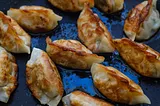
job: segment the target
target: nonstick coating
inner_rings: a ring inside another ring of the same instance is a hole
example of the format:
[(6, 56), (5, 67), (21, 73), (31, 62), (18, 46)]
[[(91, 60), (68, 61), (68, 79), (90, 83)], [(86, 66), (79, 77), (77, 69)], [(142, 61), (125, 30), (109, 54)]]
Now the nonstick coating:
[[(45, 33), (39, 33), (37, 34), (29, 33), (32, 37), (32, 43), (31, 48), (36, 47), (45, 50), (46, 45), (45, 40), (46, 37), (49, 36), (54, 40), (59, 39), (74, 39), (79, 40), (77, 36), (77, 29), (76, 24), (79, 14), (80, 13), (69, 13), (58, 10), (60, 9), (55, 8), (46, 0), (0, 0), (0, 10), (6, 13), (7, 10), (12, 7), (17, 8), (18, 8), (23, 5), (39, 5), (53, 9), (55, 13), (59, 14), (59, 15), (63, 16), (63, 20), (60, 22), (58, 27), (52, 31)], [(129, 67), (122, 59), (119, 55), (118, 52), (116, 52), (112, 54), (99, 54), (105, 56), (106, 60), (103, 64), (107, 66), (112, 66), (118, 69), (134, 81), (141, 86), (144, 91), (144, 92), (150, 99), (152, 103), (151, 105), (136, 105), (139, 106), (160, 106), (160, 79), (156, 79), (148, 78), (141, 76), (134, 72), (134, 70)], [(64, 91), (65, 89), (64, 95), (65, 95), (75, 90), (80, 90), (88, 93), (93, 96), (101, 98), (107, 101), (116, 105), (117, 106), (126, 106), (128, 105), (121, 104), (117, 104), (107, 99), (103, 96), (98, 91), (94, 86), (92, 80), (91, 74), (89, 70), (74, 70), (67, 68), (62, 67), (57, 65), (58, 68), (61, 75), (64, 86)], [(26, 63), (29, 59), (31, 55), (23, 54), (13, 54), (16, 58), (18, 66), (18, 86), (16, 90), (12, 94), (8, 103), (7, 104), (1, 103), (0, 102), (0, 106), (41, 106), (39, 102), (33, 97), (28, 88), (26, 84), (25, 73)], [(113, 38), (119, 38), (126, 37), (123, 32), (123, 29), (124, 21), (127, 15), (128, 11), (132, 9), (135, 5), (142, 2), (144, 0), (125, 0), (125, 6), (123, 11), (119, 13), (109, 15), (105, 15), (101, 12), (99, 11), (95, 8), (93, 8), (93, 11), (98, 14), (101, 19), (105, 24), (108, 28), (111, 33)], [(143, 43), (147, 44), (159, 52), (160, 52), (160, 32), (153, 37), (147, 41), (143, 42)], [(62, 103), (60, 103), (59, 106), (62, 106)]]

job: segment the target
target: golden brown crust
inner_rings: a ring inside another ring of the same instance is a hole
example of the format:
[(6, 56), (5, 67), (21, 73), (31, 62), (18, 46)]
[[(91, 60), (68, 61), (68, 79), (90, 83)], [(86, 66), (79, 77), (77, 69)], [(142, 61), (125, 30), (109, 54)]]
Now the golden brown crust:
[(29, 35), (16, 23), (13, 19), (8, 16), (4, 15), (1, 11), (0, 14), (0, 45), (4, 47), (7, 50), (11, 52), (18, 53), (28, 53), (29, 55), (30, 51), (30, 39), (31, 39)]
[[(47, 104), (51, 106), (56, 106), (59, 102), (61, 98), (63, 95), (63, 85), (58, 71), (55, 65), (51, 60), (46, 53), (38, 49), (35, 49), (34, 47), (31, 58), (28, 62), (26, 66), (26, 74), (27, 84), (30, 89), (35, 97), (42, 103), (40, 104)], [(56, 105), (51, 105), (49, 104), (53, 103)], [(36, 57), (35, 55), (40, 55)]]
[[(124, 27), (126, 29), (124, 30), (132, 31), (138, 34), (140, 29), (140, 27), (149, 14), (151, 6), (152, 6), (152, 0), (149, 0), (148, 4), (144, 7), (142, 8), (144, 9), (139, 8), (144, 5), (140, 4), (133, 9), (132, 10), (128, 15), (128, 17), (125, 22), (126, 23)], [(134, 16), (132, 15), (135, 14)]]
[(0, 49), (0, 64), (1, 62), (0, 67), (0, 95), (1, 93), (0, 97), (0, 101), (3, 101), (1, 102), (7, 103), (9, 99), (11, 94), (15, 89), (17, 85), (17, 72), (18, 70), (16, 62), (14, 57), (4, 49), (1, 46)]
[[(141, 33), (142, 29), (141, 28), (145, 26), (143, 25), (145, 20), (149, 20), (148, 19), (150, 15), (152, 11), (153, 12), (152, 8), (152, 4), (153, 0), (147, 0), (149, 1), (145, 1), (138, 5), (130, 11), (128, 15), (126, 21), (125, 19), (124, 30), (125, 32), (128, 37), (133, 40), (136, 39), (140, 39), (140, 40), (144, 39), (148, 39), (148, 37), (144, 38), (140, 36), (146, 36), (142, 34)], [(146, 29), (144, 30), (149, 30), (147, 29)]]
[(113, 106), (113, 105), (102, 100), (91, 96), (83, 92), (79, 91), (75, 91), (70, 94), (64, 97), (63, 98), (62, 100), (64, 104), (64, 106), (94, 106), (92, 105), (97, 106)]
[(106, 13), (112, 13), (117, 12), (123, 9), (124, 1), (125, 0), (95, 0), (95, 4), (97, 7), (98, 8)]
[(63, 51), (67, 51), (76, 52), (78, 56), (79, 55), (84, 56), (90, 54), (92, 54), (92, 52), (90, 51), (81, 44), (80, 42), (72, 40), (68, 40), (66, 43), (66, 40), (60, 39), (62, 40), (57, 40), (56, 42), (52, 42), (50, 38), (48, 36), (46, 40), (47, 44), (57, 46), (57, 47), (62, 49)]
[(86, 4), (83, 10), (80, 15), (77, 23), (78, 25), (78, 35), (80, 39), (92, 52), (97, 53), (113, 52), (115, 50), (113, 45), (112, 38), (109, 32), (104, 24), (99, 18), (96, 14), (94, 14), (87, 4)]
[(50, 9), (39, 6), (21, 6), (20, 9), (15, 9), (11, 8), (7, 13), (7, 14), (18, 22), (23, 28), (32, 32), (44, 32), (49, 31), (53, 29), (58, 25), (58, 23), (57, 21), (63, 20), (61, 19), (63, 18), (57, 15)]
[(50, 38), (48, 36), (47, 40), (46, 38), (47, 46), (46, 50), (48, 54), (55, 63), (68, 67), (79, 69), (89, 69), (91, 67), (92, 63), (97, 62), (95, 63), (100, 63), (104, 61), (104, 57), (96, 55), (97, 54), (91, 54), (93, 53), (89, 50), (79, 42), (74, 40), (59, 40), (52, 42)]
[(85, 3), (87, 3), (91, 6), (89, 7), (94, 7), (94, 0), (48, 0), (51, 4), (60, 9), (64, 11), (75, 12), (81, 11), (83, 8)]
[[(91, 69), (92, 76), (94, 81), (94, 83), (96, 87), (103, 95), (112, 100), (116, 102), (124, 103), (132, 105), (134, 104), (145, 103), (150, 103), (149, 99), (145, 96), (140, 86), (135, 83), (126, 76), (114, 68), (112, 67), (106, 67), (102, 65), (98, 64), (93, 64), (93, 65)], [(143, 100), (141, 101), (134, 101), (138, 98)]]
[(160, 69), (159, 71), (160, 63), (160, 54), (148, 46), (144, 44), (142, 44), (136, 43), (128, 39), (124, 38), (123, 39), (119, 39), (114, 41), (114, 43), (116, 47), (116, 48), (119, 52), (123, 59), (134, 69), (139, 73), (144, 76), (151, 77), (160, 77)]

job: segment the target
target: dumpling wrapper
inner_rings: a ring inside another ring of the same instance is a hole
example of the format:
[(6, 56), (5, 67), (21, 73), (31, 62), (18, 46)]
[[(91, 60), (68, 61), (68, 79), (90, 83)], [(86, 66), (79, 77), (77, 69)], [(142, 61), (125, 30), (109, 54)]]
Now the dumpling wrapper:
[(160, 78), (160, 54), (148, 46), (147, 45), (134, 42), (126, 38), (122, 38), (124, 39), (118, 39), (114, 40), (114, 43), (116, 48), (122, 57), (135, 71), (144, 76), (158, 78)]
[(96, 7), (103, 11), (103, 12), (108, 13), (112, 13), (117, 12), (123, 9), (124, 1), (125, 0), (95, 0), (95, 3)]
[(43, 51), (39, 49), (35, 48), (34, 48), (32, 52), (30, 60), (27, 62), (26, 69), (26, 76), (27, 84), (31, 91), (34, 96), (35, 97), (39, 100), (41, 104), (47, 104), (50, 106), (57, 106), (61, 99), (63, 95), (63, 87), (61, 79), (58, 71), (55, 65), (51, 60), (47, 54)]
[(30, 45), (31, 39), (30, 37), (13, 19), (8, 16), (7, 16), (2, 12), (0, 10), (0, 45), (6, 49), (8, 51), (15, 53), (26, 53), (30, 54)]
[(53, 29), (58, 25), (58, 21), (62, 20), (62, 17), (57, 15), (50, 9), (40, 6), (22, 6), (18, 9), (10, 8), (11, 9), (7, 11), (7, 15), (8, 15), (18, 22), (20, 25), (21, 26), (25, 29), (32, 32), (44, 32), (49, 31)]
[(126, 20), (125, 21), (124, 27), (124, 31), (129, 38), (130, 39), (134, 41), (135, 39), (138, 40), (146, 40), (148, 39), (156, 33), (160, 27), (160, 17), (159, 13), (156, 8), (156, 0), (147, 0), (149, 1), (145, 1), (138, 5), (130, 11)]
[(91, 6), (89, 7), (94, 7), (94, 0), (48, 0), (52, 5), (64, 11), (71, 12), (76, 12), (80, 11), (84, 8), (84, 4), (87, 3)]
[(49, 37), (46, 39), (47, 45), (47, 46), (46, 50), (48, 54), (55, 63), (63, 66), (75, 69), (90, 69), (91, 65), (94, 63), (99, 63), (103, 62), (105, 58), (101, 56), (99, 56), (95, 54), (94, 54), (78, 41), (74, 40), (56, 40), (52, 42), (50, 38)]
[(91, 96), (83, 92), (79, 91), (75, 91), (71, 93), (62, 98), (62, 99), (64, 106), (114, 106), (102, 100)]
[(17, 72), (18, 70), (15, 58), (3, 48), (1, 46), (0, 49), (0, 101), (6, 103), (7, 103), (9, 99), (12, 92), (16, 89), (17, 83)]
[(112, 67), (106, 67), (100, 64), (94, 63), (91, 68), (91, 71), (93, 79), (94, 84), (99, 91), (105, 96), (110, 99), (116, 102), (123, 103), (131, 105), (139, 104), (142, 103), (151, 104), (151, 103), (149, 99), (143, 92), (140, 86), (135, 83), (122, 73), (116, 69)]
[(91, 9), (90, 9), (88, 5), (85, 5), (85, 6), (79, 17), (77, 24), (78, 26), (78, 35), (83, 44), (90, 50), (94, 53), (100, 53), (113, 52), (115, 50), (112, 42), (112, 38), (109, 31), (108, 30), (104, 24), (99, 18), (98, 15), (93, 13)]

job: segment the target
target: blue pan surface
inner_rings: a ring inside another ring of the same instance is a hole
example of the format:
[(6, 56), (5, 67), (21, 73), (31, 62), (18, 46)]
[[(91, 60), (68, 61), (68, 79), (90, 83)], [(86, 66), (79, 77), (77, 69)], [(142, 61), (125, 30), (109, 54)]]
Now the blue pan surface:
[[(32, 33), (28, 32), (32, 37), (32, 43), (31, 48), (36, 47), (45, 50), (46, 46), (45, 40), (47, 36), (51, 36), (52, 40), (61, 39), (74, 39), (79, 40), (77, 36), (77, 29), (76, 24), (79, 14), (80, 13), (72, 13), (64, 12), (58, 9), (53, 7), (47, 0), (0, 0), (0, 10), (6, 13), (7, 10), (12, 7), (14, 8), (18, 8), (23, 5), (38, 5), (46, 7), (53, 9), (55, 13), (60, 14), (58, 15), (63, 16), (63, 20), (60, 22), (58, 27), (51, 31), (46, 33)], [(151, 105), (136, 105), (139, 106), (160, 106), (160, 79), (153, 79), (144, 77), (139, 75), (124, 62), (118, 53), (119, 52), (113, 52), (115, 53), (105, 54), (98, 54), (105, 56), (106, 60), (103, 64), (107, 66), (112, 66), (118, 69), (123, 73), (133, 80), (135, 82), (141, 86), (144, 91), (144, 92), (150, 99), (152, 103)], [(63, 81), (64, 89), (64, 95), (65, 95), (75, 90), (80, 90), (85, 92), (91, 95), (105, 100), (116, 105), (117, 106), (126, 106), (128, 105), (122, 104), (118, 104), (109, 100), (106, 98), (100, 93), (98, 91), (94, 86), (92, 80), (91, 74), (89, 70), (75, 70), (67, 68), (57, 65), (58, 68)], [(26, 84), (25, 74), (26, 64), (30, 57), (30, 55), (24, 54), (13, 54), (16, 58), (18, 66), (18, 86), (16, 90), (12, 94), (8, 103), (6, 104), (0, 102), (0, 106), (41, 106), (39, 102), (33, 97), (28, 88)], [(105, 24), (108, 28), (111, 33), (113, 38), (120, 38), (125, 37), (123, 30), (124, 21), (129, 11), (130, 10), (136, 5), (142, 2), (144, 0), (125, 0), (125, 4), (124, 9), (122, 12), (114, 14), (108, 15), (106, 15), (95, 8), (93, 8), (93, 11), (98, 14), (101, 19)], [(156, 35), (147, 41), (141, 42), (150, 46), (154, 49), (160, 52), (160, 30)], [(62, 103), (60, 103), (59, 106), (62, 106)]]

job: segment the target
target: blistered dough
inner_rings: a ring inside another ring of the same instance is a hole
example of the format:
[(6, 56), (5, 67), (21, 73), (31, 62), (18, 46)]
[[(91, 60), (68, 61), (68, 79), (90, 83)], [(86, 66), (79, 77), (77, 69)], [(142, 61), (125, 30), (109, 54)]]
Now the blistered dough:
[(17, 21), (17, 23), (25, 29), (32, 32), (44, 32), (49, 31), (53, 29), (58, 25), (58, 21), (61, 21), (62, 19), (62, 17), (57, 15), (58, 14), (56, 14), (50, 9), (40, 6), (22, 6), (18, 9), (11, 8), (11, 9), (7, 11), (7, 15), (8, 15), (13, 18), (13, 19)]
[(96, 55), (97, 54), (94, 54), (78, 41), (74, 40), (66, 40), (60, 39), (62, 40), (56, 40), (52, 42), (50, 38), (48, 36), (47, 40), (46, 38), (47, 46), (46, 50), (48, 54), (54, 62), (63, 66), (76, 69), (89, 69), (93, 63), (100, 63), (104, 61), (104, 57)]
[(146, 40), (148, 39), (156, 33), (160, 27), (160, 15), (156, 8), (156, 4), (155, 0), (151, 1), (153, 0), (147, 0), (149, 1), (144, 1), (136, 6), (136, 7), (131, 10), (128, 15), (126, 20), (125, 21), (124, 27), (124, 31), (129, 38), (129, 39), (133, 40), (137, 39), (135, 40)]
[(55, 65), (49, 57), (45, 52), (39, 49), (35, 48), (34, 48), (32, 52), (30, 60), (27, 62), (26, 69), (26, 78), (27, 84), (31, 91), (34, 97), (38, 99), (39, 100), (41, 104), (47, 104), (50, 106), (57, 106), (61, 99), (63, 95), (63, 87), (61, 79), (58, 71)]
[(111, 104), (104, 101), (91, 96), (83, 92), (79, 91), (75, 91), (71, 93), (62, 98), (62, 99), (64, 106), (114, 106), (112, 105)]
[(75, 12), (81, 11), (84, 7), (84, 4), (87, 3), (88, 3), (90, 7), (94, 7), (94, 0), (48, 0), (52, 5), (64, 11)]
[(0, 101), (6, 103), (7, 103), (9, 99), (12, 92), (16, 89), (17, 83), (17, 70), (18, 70), (16, 62), (14, 56), (7, 52), (4, 48), (0, 47)]
[(79, 17), (77, 24), (78, 26), (78, 35), (83, 44), (86, 45), (88, 49), (89, 49), (94, 53), (100, 53), (113, 52), (115, 50), (112, 42), (112, 38), (110, 33), (104, 24), (99, 18), (98, 15), (93, 13), (91, 9), (90, 9), (88, 5), (85, 5), (85, 6)]
[(109, 99), (110, 99), (116, 102), (123, 103), (131, 105), (139, 104), (142, 103), (151, 104), (150, 100), (149, 99), (143, 92), (143, 91), (140, 86), (135, 83), (126, 76), (116, 69), (112, 67), (106, 67), (100, 64), (94, 63), (91, 68), (91, 71), (93, 79), (94, 84), (99, 91), (105, 96)]
[(104, 12), (107, 13), (112, 13), (117, 12), (123, 9), (124, 5), (123, 7), (124, 3), (124, 0), (95, 0), (95, 4), (97, 7), (98, 8)]
[(160, 78), (160, 55), (159, 53), (148, 46), (144, 44), (134, 42), (126, 38), (122, 38), (124, 39), (118, 39), (114, 40), (114, 43), (116, 48), (124, 60), (137, 72), (144, 76), (158, 78)]
[(30, 54), (30, 47), (31, 39), (30, 37), (13, 19), (8, 16), (7, 16), (1, 12), (0, 13), (0, 45), (8, 51), (15, 53), (26, 53)]

